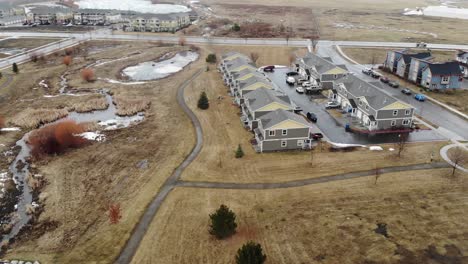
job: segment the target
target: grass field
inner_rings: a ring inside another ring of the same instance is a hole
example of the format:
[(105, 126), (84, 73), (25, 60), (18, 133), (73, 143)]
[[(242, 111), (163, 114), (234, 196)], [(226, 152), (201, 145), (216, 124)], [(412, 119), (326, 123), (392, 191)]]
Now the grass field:
[[(310, 36), (314, 29), (313, 16), (319, 23), (319, 30), (322, 39), (341, 40), (395, 41), (457, 43), (461, 44), (465, 42), (468, 31), (468, 20), (454, 19), (430, 17), (415, 17), (402, 15), (403, 9), (426, 6), (431, 4), (435, 5), (434, 1), (425, 0), (407, 1), (400, 0), (396, 1), (385, 0), (376, 2), (372, 0), (332, 1), (306, 0), (295, 0), (286, 2), (278, 0), (269, 1), (261, 0), (253, 2), (245, 0), (224, 1), (210, 0), (200, 1), (212, 8), (214, 14), (222, 18), (227, 18), (238, 23), (261, 21), (272, 25), (276, 28), (282, 25), (293, 29), (293, 35), (299, 37)], [(243, 15), (247, 13), (255, 13), (254, 19)]]
[[(222, 190), (179, 188), (172, 192), (160, 210), (143, 241), (132, 263), (234, 263), (234, 256), (238, 248), (249, 239), (261, 243), (269, 263), (297, 264), (304, 263), (464, 263), (467, 259), (466, 231), (458, 225), (467, 217), (466, 205), (467, 193), (466, 175), (455, 179), (450, 178), (448, 169), (385, 174), (380, 177), (376, 185), (373, 177), (334, 182), (290, 189), (266, 190)], [(220, 204), (226, 204), (237, 214), (238, 232), (231, 238), (218, 242), (208, 234), (209, 216)], [(378, 223), (386, 224), (388, 238), (375, 232)]]
[[(115, 78), (119, 69), (125, 65), (148, 60), (166, 52), (184, 49), (179, 47), (159, 47), (154, 43), (120, 43), (94, 42), (87, 45), (98, 52), (83, 57), (84, 53), (75, 53), (73, 63), (68, 69), (61, 64), (63, 55), (53, 56), (41, 64), (28, 63), (20, 66), (21, 71), (12, 85), (0, 91), (5, 98), (5, 104), (0, 104), (0, 113), (9, 120), (29, 104), (22, 99), (35, 99), (34, 108), (56, 109), (73, 103), (64, 100), (62, 104), (52, 98), (41, 98), (47, 92), (42, 89), (34, 89), (40, 80), (45, 79), (49, 81), (51, 87), (48, 92), (54, 94), (59, 90), (59, 76), (66, 71), (70, 72), (69, 76), (71, 88), (79, 92), (96, 88), (106, 88), (120, 97), (150, 100), (151, 107), (146, 110), (146, 120), (137, 126), (126, 129), (106, 133), (107, 139), (104, 143), (96, 143), (81, 149), (70, 151), (64, 155), (50, 158), (33, 166), (44, 176), (49, 184), (40, 193), (40, 202), (45, 208), (33, 229), (20, 239), (6, 254), (5, 258), (26, 259), (36, 259), (43, 263), (81, 263), (89, 261), (96, 263), (110, 263), (119, 252), (147, 204), (158, 191), (159, 187), (191, 149), (194, 143), (194, 131), (188, 119), (175, 102), (176, 91), (180, 84), (204, 65), (200, 60), (176, 75), (157, 81), (136, 86), (113, 84), (99, 80), (93, 83), (84, 83), (79, 77), (79, 71), (84, 65), (88, 65), (96, 61), (105, 61), (128, 56), (132, 57), (127, 60), (94, 67), (97, 77)], [(107, 214), (109, 204), (119, 204), (122, 210), (122, 218), (119, 224), (110, 225)], [(8, 134), (9, 140), (0, 140), (2, 144), (10, 145), (14, 143), (14, 134)], [(142, 169), (137, 166), (139, 162), (147, 160), (148, 169)], [(134, 58), (130, 55), (137, 50), (143, 52)]]

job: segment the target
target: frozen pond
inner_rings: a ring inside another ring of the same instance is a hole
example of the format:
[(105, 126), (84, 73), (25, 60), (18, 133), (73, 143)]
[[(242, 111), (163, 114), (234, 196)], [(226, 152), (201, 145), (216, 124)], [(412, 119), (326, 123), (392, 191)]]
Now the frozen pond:
[(160, 61), (150, 61), (141, 63), (137, 65), (128, 67), (123, 70), (123, 74), (129, 77), (133, 81), (144, 81), (155, 80), (163, 78), (180, 71), (186, 66), (192, 62), (198, 59), (199, 56), (197, 52), (185, 51), (177, 53), (174, 57), (169, 59)]
[(93, 9), (109, 9), (129, 11), (133, 11), (145, 13), (164, 14), (172, 13), (187, 12), (191, 11), (191, 9), (187, 7), (182, 5), (162, 4), (152, 4), (152, 1), (148, 0), (119, 0), (121, 1), (113, 0), (81, 0), (75, 2), (80, 8)]
[(410, 9), (409, 8), (405, 9), (403, 14), (406, 15), (427, 16), (442, 17), (453, 18), (464, 19), (468, 19), (468, 9), (464, 8), (450, 7), (443, 5), (441, 6), (430, 6), (422, 8)]

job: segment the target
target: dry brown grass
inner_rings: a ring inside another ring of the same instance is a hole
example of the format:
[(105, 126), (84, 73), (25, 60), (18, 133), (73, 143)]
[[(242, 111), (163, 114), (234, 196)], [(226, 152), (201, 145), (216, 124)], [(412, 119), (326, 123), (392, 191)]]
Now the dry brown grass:
[(19, 48), (30, 49), (38, 47), (54, 42), (58, 41), (60, 39), (40, 38), (12, 38), (14, 39), (9, 39), (1, 41), (0, 44), (0, 48)]
[[(79, 113), (90, 112), (96, 110), (103, 110), (107, 109), (109, 105), (105, 97), (97, 95), (93, 95), (92, 98), (89, 99), (85, 101), (78, 102), (70, 107), (69, 106), (69, 111), (75, 111)], [(93, 98), (93, 97), (97, 97), (98, 98)]]
[(39, 109), (27, 108), (11, 118), (10, 122), (16, 126), (19, 126), (23, 128), (31, 129), (36, 128), (41, 125), (55, 121), (68, 115), (68, 111), (65, 109)]
[(141, 98), (129, 98), (121, 96), (114, 96), (113, 98), (113, 102), (116, 106), (117, 110), (117, 114), (120, 116), (130, 116), (135, 114), (146, 110), (150, 107), (151, 101), (147, 99)]
[[(225, 190), (178, 188), (169, 195), (149, 229), (132, 263), (234, 263), (235, 252), (245, 241), (252, 240), (261, 243), (267, 258), (267, 263), (275, 264), (328, 263), (431, 263), (430, 253), (426, 251), (433, 244), (446, 263), (463, 263), (462, 256), (467, 249), (466, 233), (459, 225), (467, 216), (466, 204), (468, 184), (465, 176), (452, 181), (449, 169), (384, 174), (380, 176), (376, 186), (374, 176), (287, 189), (265, 190)], [(214, 240), (208, 233), (209, 215), (221, 204), (227, 204), (237, 215), (238, 233), (229, 239), (221, 241)], [(389, 239), (375, 232), (378, 223), (386, 223)], [(450, 259), (445, 249), (447, 244), (462, 251)]]

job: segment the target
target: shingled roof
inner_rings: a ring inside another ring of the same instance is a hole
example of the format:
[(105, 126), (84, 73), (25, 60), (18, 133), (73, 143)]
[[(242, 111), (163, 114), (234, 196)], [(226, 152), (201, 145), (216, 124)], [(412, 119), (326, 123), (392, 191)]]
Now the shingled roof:
[(410, 63), (412, 58), (421, 59), (426, 60), (432, 58), (432, 56), (430, 52), (423, 52), (419, 53), (402, 53), (402, 58), (406, 64), (408, 64)]
[(264, 115), (264, 116), (260, 117), (260, 121), (264, 130), (272, 127), (285, 121), (290, 120), (294, 121), (307, 127), (311, 126), (310, 125), (303, 117), (299, 115), (292, 112), (281, 109), (276, 110)]
[(428, 64), (428, 66), (433, 76), (434, 75), (460, 75), (462, 74), (459, 63), (455, 61), (450, 61), (452, 62), (438, 63), (432, 63)]
[(248, 94), (244, 98), (249, 102), (249, 106), (252, 111), (255, 111), (274, 102), (276, 102), (284, 105), (291, 106), (290, 109), (292, 109), (290, 98), (286, 95), (274, 90), (262, 88), (260, 88)]

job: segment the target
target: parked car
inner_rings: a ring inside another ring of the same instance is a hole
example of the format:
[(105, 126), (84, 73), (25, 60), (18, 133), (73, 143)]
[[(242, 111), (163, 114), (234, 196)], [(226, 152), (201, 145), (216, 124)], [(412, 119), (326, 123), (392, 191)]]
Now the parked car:
[(295, 114), (296, 112), (296, 114), (301, 112), (302, 111), (303, 111), (301, 107), (299, 106), (295, 106), (294, 110), (293, 110)]
[(337, 102), (333, 101), (334, 102), (327, 102), (326, 106), (325, 107), (326, 109), (330, 109), (339, 108), (340, 106), (341, 105)]
[(273, 65), (269, 65), (271, 66), (265, 66), (263, 69), (264, 72), (274, 72), (275, 66)]
[(383, 76), (381, 74), (377, 72), (372, 70), (370, 74), (370, 76), (376, 79), (378, 79)]
[(287, 77), (286, 79), (286, 83), (290, 85), (294, 85), (296, 83), (296, 79), (293, 77)]
[(293, 71), (286, 73), (286, 76), (296, 76), (300, 73)]
[(384, 76), (380, 78), (380, 81), (383, 83), (388, 83), (391, 81), (386, 77)]
[(421, 94), (416, 94), (414, 97), (415, 99), (421, 102), (424, 102), (426, 98), (425, 95)]
[(368, 68), (364, 69), (363, 68), (362, 73), (363, 73), (367, 75), (371, 75), (372, 71), (373, 73), (372, 69)]
[(323, 134), (321, 133), (312, 133), (311, 136), (313, 140), (318, 140), (323, 138)]
[(410, 90), (407, 88), (403, 89), (402, 88), (401, 92), (406, 95), (411, 95), (412, 94), (411, 90)]
[(296, 88), (296, 92), (301, 94), (304, 93), (304, 88), (300, 86), (299, 86), (297, 87)]
[(394, 88), (398, 88), (399, 87), (399, 83), (395, 81), (392, 81), (388, 83), (388, 85)]
[(314, 113), (308, 112), (306, 116), (308, 117), (306, 118), (313, 122), (315, 122), (313, 123), (317, 122), (317, 117)]

